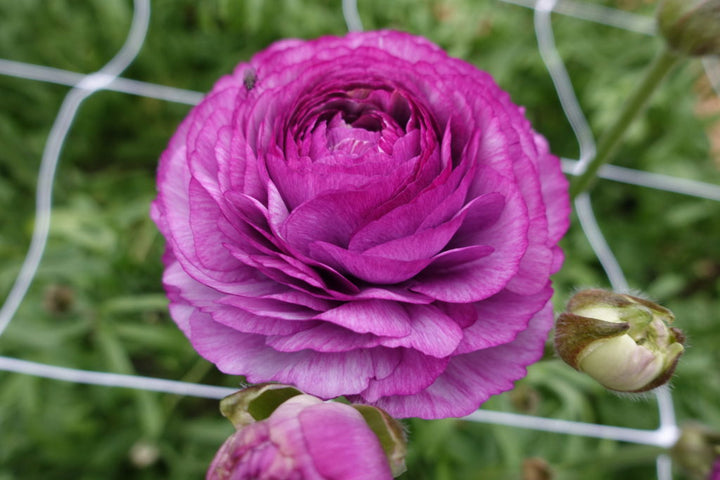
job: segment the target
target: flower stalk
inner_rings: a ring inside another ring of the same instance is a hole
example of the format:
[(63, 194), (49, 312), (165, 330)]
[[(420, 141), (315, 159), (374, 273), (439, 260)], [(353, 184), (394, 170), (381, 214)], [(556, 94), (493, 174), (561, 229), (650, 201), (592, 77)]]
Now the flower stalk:
[(570, 184), (570, 193), (571, 199), (575, 198), (590, 187), (595, 178), (600, 167), (609, 161), (630, 125), (643, 110), (650, 97), (670, 71), (678, 62), (681, 56), (665, 47), (649, 66), (643, 78), (632, 93), (610, 128), (599, 140), (596, 155), (581, 174), (573, 179)]

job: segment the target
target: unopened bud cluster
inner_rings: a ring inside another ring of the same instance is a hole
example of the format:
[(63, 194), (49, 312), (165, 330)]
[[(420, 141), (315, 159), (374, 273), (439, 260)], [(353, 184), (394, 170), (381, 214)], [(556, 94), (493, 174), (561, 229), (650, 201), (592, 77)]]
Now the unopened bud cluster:
[(677, 329), (669, 326), (674, 320), (673, 314), (667, 309), (642, 298), (595, 289), (588, 289), (580, 292), (569, 300), (566, 311), (558, 317), (555, 336), (555, 348), (561, 358), (574, 368), (589, 375), (608, 389), (621, 392), (644, 392), (655, 388), (667, 382), (674, 372), (678, 360), (684, 350), (684, 335)]

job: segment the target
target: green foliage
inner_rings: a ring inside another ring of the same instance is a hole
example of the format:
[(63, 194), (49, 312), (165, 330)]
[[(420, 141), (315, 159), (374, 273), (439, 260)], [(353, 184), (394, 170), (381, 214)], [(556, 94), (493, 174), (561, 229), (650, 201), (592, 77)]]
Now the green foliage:
[[(169, 318), (161, 283), (162, 240), (148, 217), (158, 156), (189, 107), (112, 92), (98, 92), (83, 104), (64, 148), (55, 185), (52, 226), (47, 249), (34, 284), (0, 344), (0, 354), (77, 368), (138, 374), (232, 386), (242, 379), (223, 376), (196, 354)], [(217, 401), (58, 382), (0, 372), (0, 479), (56, 478), (109, 479), (200, 479), (216, 449), (234, 429), (218, 412)], [(678, 326), (689, 335), (689, 348), (678, 368), (674, 397), (680, 420), (696, 419), (720, 429), (720, 378), (717, 374), (720, 338), (720, 203), (604, 181), (592, 193), (598, 218), (631, 283), (674, 311)], [(129, 78), (206, 92), (218, 77), (278, 38), (341, 34), (346, 30), (338, 0), (154, 0), (150, 30), (141, 54), (124, 75)], [(492, 0), (364, 0), (359, 5), (366, 28), (396, 28), (427, 36), (451, 52), (489, 71), (548, 139), (557, 155), (576, 158), (579, 150), (537, 50), (531, 10)], [(407, 479), (519, 479), (524, 458), (544, 457), (559, 479), (653, 478), (655, 451), (646, 447), (451, 420), (408, 422), (410, 445)], [(122, 45), (133, 13), (130, 0), (25, 0), (0, 2), (0, 57), (86, 73), (99, 69)], [(0, 76), (0, 289), (0, 299), (8, 293), (27, 250), (32, 229), (36, 175), (46, 138), (68, 87)], [(720, 174), (710, 158), (706, 122), (696, 117), (694, 86), (701, 74), (697, 63), (686, 62), (671, 75), (623, 143), (615, 164), (719, 183)], [(661, 43), (657, 39), (557, 15), (553, 16), (556, 40), (595, 134), (603, 132)], [(650, 428), (657, 426), (653, 400), (635, 401), (614, 396), (553, 358), (536, 365), (514, 391), (489, 400), (486, 408), (581, 421)], [(576, 221), (562, 244), (568, 260), (556, 279), (558, 307), (578, 288), (608, 284)], [(590, 2), (613, 6), (647, 2)]]

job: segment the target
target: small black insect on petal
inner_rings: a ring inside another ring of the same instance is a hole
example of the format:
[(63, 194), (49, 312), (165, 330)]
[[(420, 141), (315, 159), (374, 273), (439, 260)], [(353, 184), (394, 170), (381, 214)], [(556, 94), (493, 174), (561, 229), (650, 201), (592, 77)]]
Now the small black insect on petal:
[(257, 77), (255, 69), (250, 68), (244, 72), (243, 82), (247, 90), (249, 91), (253, 89), (257, 81)]

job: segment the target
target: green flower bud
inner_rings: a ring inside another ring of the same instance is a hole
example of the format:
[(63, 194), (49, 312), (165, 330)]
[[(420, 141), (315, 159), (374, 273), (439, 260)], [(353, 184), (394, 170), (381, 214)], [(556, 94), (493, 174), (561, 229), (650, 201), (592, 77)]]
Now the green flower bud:
[(669, 380), (683, 351), (684, 336), (678, 329), (667, 326), (674, 320), (673, 314), (667, 309), (641, 298), (597, 289), (583, 290), (569, 300), (566, 311), (558, 317), (555, 333), (555, 348), (561, 358), (574, 368), (589, 375), (608, 389), (621, 392), (644, 392), (664, 384)]
[(681, 426), (681, 433), (678, 440), (671, 450), (672, 458), (687, 472), (695, 478), (713, 478), (708, 476), (714, 463), (720, 454), (720, 432), (713, 430), (702, 424), (695, 422), (690, 422)]
[(659, 6), (657, 16), (659, 30), (671, 48), (681, 53), (693, 56), (699, 56), (720, 54), (720, 0), (665, 0)]

